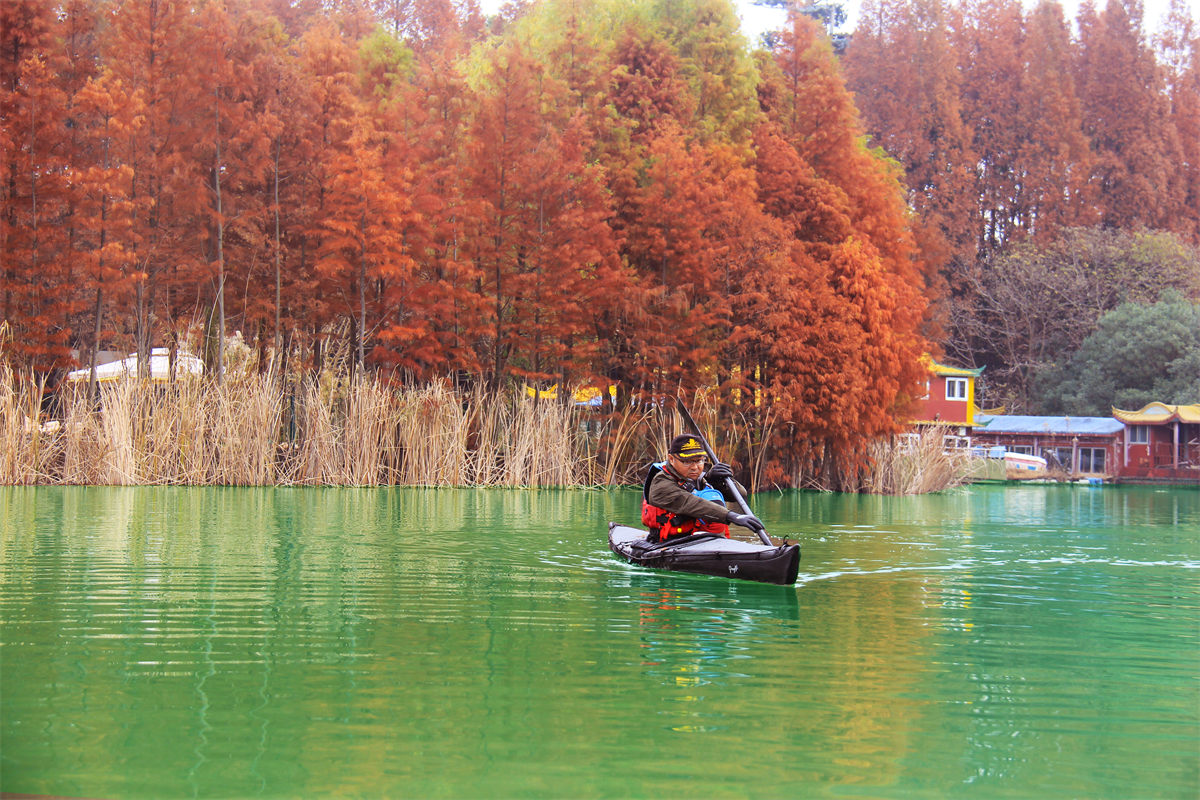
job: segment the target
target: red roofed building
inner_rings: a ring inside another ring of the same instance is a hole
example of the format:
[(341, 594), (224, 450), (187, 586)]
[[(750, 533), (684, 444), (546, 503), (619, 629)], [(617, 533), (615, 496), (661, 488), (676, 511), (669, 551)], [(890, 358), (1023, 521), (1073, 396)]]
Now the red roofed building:
[(953, 367), (941, 364), (926, 356), (925, 361), (928, 372), (924, 396), (920, 398), (912, 424), (916, 426), (938, 426), (944, 428), (948, 446), (970, 447), (970, 437), (976, 424), (975, 383), (984, 368), (973, 369)]
[(1120, 474), (1128, 478), (1138, 477), (1153, 479), (1185, 479), (1189, 481), (1200, 481), (1200, 404), (1184, 405), (1169, 405), (1153, 401), (1138, 411), (1129, 411), (1113, 408), (1113, 417), (1126, 425)]

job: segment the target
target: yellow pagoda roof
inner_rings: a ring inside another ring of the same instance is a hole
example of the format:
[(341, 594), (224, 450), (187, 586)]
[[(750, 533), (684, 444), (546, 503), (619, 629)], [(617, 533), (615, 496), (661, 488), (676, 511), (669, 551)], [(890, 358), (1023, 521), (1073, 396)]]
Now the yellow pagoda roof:
[[(602, 390), (597, 387), (582, 387), (572, 391), (572, 401), (576, 404), (597, 406), (601, 404), (602, 396)], [(559, 395), (559, 385), (556, 383), (548, 388), (538, 389), (527, 384), (524, 386), (526, 397), (555, 400)], [(609, 396), (616, 398), (616, 386), (609, 386)]]
[(947, 376), (978, 377), (984, 369), (983, 367), (977, 368), (960, 368), (941, 364), (933, 360), (930, 356), (926, 354), (922, 357), (922, 361), (930, 372), (938, 375)]
[(1159, 402), (1151, 402), (1138, 411), (1131, 411), (1112, 408), (1113, 417), (1127, 424), (1163, 424), (1174, 421), (1178, 421), (1186, 423), (1200, 423), (1200, 404), (1180, 405), (1170, 405)]

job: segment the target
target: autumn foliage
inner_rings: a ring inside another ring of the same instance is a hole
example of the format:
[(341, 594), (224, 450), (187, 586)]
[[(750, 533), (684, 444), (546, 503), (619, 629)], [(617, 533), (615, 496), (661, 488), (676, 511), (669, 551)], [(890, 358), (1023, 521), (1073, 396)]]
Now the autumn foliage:
[[(868, 133), (903, 167), (907, 201), (916, 214), (914, 229), (932, 281), (948, 287), (931, 316), (952, 362), (987, 367), (988, 401), (1018, 411), (1037, 407), (1033, 386), (1047, 359), (1032, 355), (1029, 347), (1054, 349), (1055, 341), (1030, 322), (1034, 317), (1061, 315), (1064, 304), (1081, 302), (1044, 271), (1030, 284), (1038, 253), (1064, 253), (1082, 280), (1103, 278), (1099, 263), (1078, 243), (1132, 236), (1174, 236), (1180, 247), (1200, 245), (1200, 115), (1200, 38), (1186, 0), (1173, 0), (1156, 33), (1148, 32), (1140, 1), (1120, 0), (1081, 3), (1074, 25), (1054, 0), (1023, 4), (1020, 0), (867, 0), (843, 63)], [(1027, 346), (1013, 350), (1011, 336), (1000, 333), (996, 321), (1007, 315), (1019, 320)], [(1099, 306), (1059, 321), (1064, 325), (1090, 324), (1109, 307)]]
[(1198, 38), (1185, 1), (1174, 0), (1162, 32), (1151, 39), (1144, 29), (1141, 3), (1110, 0), (1100, 8), (1084, 2), (1073, 27), (1058, 3), (1047, 0), (1027, 9), (1017, 0), (957, 3), (946, 0), (869, 0), (846, 56), (846, 71), (869, 131), (904, 166), (911, 203), (944, 248), (943, 267), (966, 263), (1028, 237), (1049, 242), (1062, 227), (1101, 224), (1111, 228), (1166, 230), (1196, 241), (1200, 234), (1200, 197), (1195, 192), (1195, 110), (1197, 102)]
[[(617, 393), (599, 413), (707, 386), (747, 428), (772, 434), (763, 474), (771, 483), (839, 485), (862, 466), (869, 442), (897, 431), (919, 381), (931, 300), (965, 285), (950, 268), (1016, 238), (1094, 222), (1196, 231), (1195, 170), (1163, 167), (1196, 149), (1195, 36), (1179, 16), (1168, 71), (1145, 50), (1136, 22), (1111, 9), (1085, 16), (1074, 40), (1053, 5), (1024, 13), (1014, 0), (951, 8), (932, 0), (885, 0), (870, 8), (848, 58), (864, 124), (829, 43), (816, 23), (797, 16), (767, 50), (751, 51), (729, 1), (559, 0), (509, 6), (487, 20), (473, 1), (308, 3), (277, 0), (11, 0), (0, 5), (0, 143), (3, 155), (0, 297), (5, 361), (56, 378), (105, 350), (191, 349), (204, 353), (212, 378), (221, 380), (226, 336), (236, 331), (282, 374), (320, 369), (333, 352), (347, 353), (349, 367), (412, 386), (446, 378), (473, 387), (612, 385)], [(1110, 74), (1118, 62), (1138, 79)]]

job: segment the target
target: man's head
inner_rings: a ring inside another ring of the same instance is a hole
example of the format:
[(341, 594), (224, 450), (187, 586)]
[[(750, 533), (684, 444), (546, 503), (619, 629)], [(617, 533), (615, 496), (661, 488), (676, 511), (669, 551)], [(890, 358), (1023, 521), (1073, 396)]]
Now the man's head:
[(684, 434), (674, 438), (668, 448), (668, 462), (674, 471), (683, 477), (694, 480), (700, 477), (704, 468), (706, 451), (698, 437)]

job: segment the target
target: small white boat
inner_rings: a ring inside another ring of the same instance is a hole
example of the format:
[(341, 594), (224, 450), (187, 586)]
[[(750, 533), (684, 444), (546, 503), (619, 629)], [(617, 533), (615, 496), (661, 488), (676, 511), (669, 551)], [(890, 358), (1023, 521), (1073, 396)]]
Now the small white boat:
[(1020, 473), (1024, 477), (1045, 473), (1047, 468), (1047, 460), (1039, 456), (1013, 452), (1005, 452), (1004, 457), (1006, 471)]

